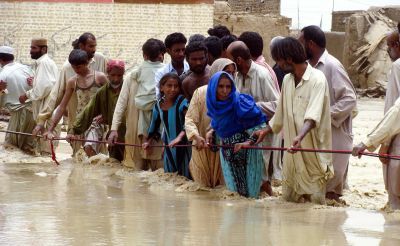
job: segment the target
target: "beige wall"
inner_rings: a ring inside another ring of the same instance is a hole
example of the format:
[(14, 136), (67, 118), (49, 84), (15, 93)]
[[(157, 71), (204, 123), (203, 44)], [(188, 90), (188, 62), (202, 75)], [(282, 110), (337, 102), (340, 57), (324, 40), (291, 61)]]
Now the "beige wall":
[(214, 24), (219, 24), (227, 26), (231, 31), (234, 34), (238, 36), (243, 32), (247, 31), (251, 31), (258, 32), (263, 38), (264, 44), (264, 48), (263, 52), (264, 56), (269, 64), (271, 65), (275, 64), (270, 56), (269, 44), (271, 39), (276, 36), (289, 36), (289, 27), (291, 23), (291, 19), (278, 15), (254, 14), (238, 13), (231, 11), (230, 7), (225, 3), (220, 2), (216, 2), (215, 7)]
[(206, 34), (207, 30), (213, 25), (213, 4), (102, 4), (68, 3), (18, 2), (0, 2), (0, 15), (1, 19), (0, 32), (0, 45), (4, 44), (13, 46), (17, 50), (16, 59), (26, 63), (31, 63), (29, 52), (30, 41), (32, 37), (44, 37), (49, 39), (49, 53), (59, 66), (65, 61), (72, 48), (71, 42), (84, 32), (92, 32), (98, 39), (98, 50), (111, 58), (117, 58), (126, 60), (128, 69), (142, 60), (141, 47), (146, 39), (153, 37), (163, 40), (167, 34), (177, 31), (183, 32), (187, 36), (196, 33)]
[(246, 12), (254, 14), (254, 13), (265, 14), (274, 14), (279, 15), (280, 13), (280, 0), (262, 0), (264, 1), (258, 0), (217, 0), (215, 1), (220, 1), (227, 2), (233, 12)]
[(343, 32), (325, 32), (326, 40), (326, 47), (329, 53), (335, 57), (343, 64), (343, 57), (345, 38), (345, 33)]

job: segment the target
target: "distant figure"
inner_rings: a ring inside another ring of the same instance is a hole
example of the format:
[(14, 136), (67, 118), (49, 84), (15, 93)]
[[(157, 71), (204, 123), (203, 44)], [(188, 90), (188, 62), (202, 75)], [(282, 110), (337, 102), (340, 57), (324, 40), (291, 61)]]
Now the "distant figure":
[(181, 33), (172, 33), (167, 36), (164, 43), (166, 47), (166, 52), (171, 56), (171, 62), (156, 72), (155, 81), (157, 84), (156, 90), (156, 94), (159, 95), (159, 89), (158, 84), (161, 78), (166, 74), (171, 72), (175, 73), (179, 76), (185, 72), (189, 71), (189, 64), (185, 60), (185, 48), (187, 40), (185, 36)]
[(214, 36), (209, 36), (211, 37), (207, 37), (204, 41), (205, 46), (206, 45), (208, 52), (208, 65), (210, 65), (210, 67), (215, 60), (220, 58), (222, 53), (222, 43), (220, 39), (218, 37)]
[(220, 39), (222, 43), (222, 49), (223, 47), (222, 51), (221, 58), (227, 58), (228, 56), (227, 57), (227, 53), (226, 51), (229, 45), (233, 42), (238, 40), (236, 36), (234, 35), (227, 35), (225, 36)]
[(239, 36), (238, 40), (243, 41), (249, 49), (252, 57), (252, 60), (256, 63), (264, 67), (269, 71), (270, 75), (275, 83), (276, 88), (279, 92), (281, 90), (280, 89), (278, 81), (274, 71), (268, 64), (265, 59), (265, 58), (262, 53), (264, 44), (263, 39), (259, 33), (255, 32), (244, 32)]
[[(28, 85), (27, 80), (33, 76), (33, 71), (28, 67), (19, 63), (14, 61), (14, 49), (8, 46), (0, 46), (0, 63), (2, 70), (0, 73), (0, 90), (4, 93), (2, 96), (2, 106), (4, 106), (10, 111), (10, 118), (7, 130), (26, 133), (31, 133), (35, 125), (35, 121), (34, 121), (31, 107), (32, 103), (31, 102), (25, 103), (20, 102), (19, 97), (29, 91), (32, 87)], [(5, 143), (8, 144), (13, 145), (30, 154), (36, 154), (36, 141), (32, 136), (28, 136), (16, 134), (11, 134), (7, 133), (5, 137)]]
[(212, 28), (208, 29), (207, 33), (211, 36), (215, 36), (219, 38), (221, 38), (223, 37), (231, 34), (230, 30), (225, 26), (221, 25), (217, 25)]
[[(282, 84), (284, 77), (287, 74), (278, 66), (277, 62), (276, 64), (276, 58), (271, 55), (272, 58), (275, 62), (275, 63), (273, 67), (272, 67), (274, 71), (277, 78), (280, 90), (281, 90), (282, 86)], [(277, 36), (273, 38), (272, 37), (270, 44), (270, 52), (271, 52), (273, 48), (280, 40), (284, 39), (285, 38), (281, 36)]]

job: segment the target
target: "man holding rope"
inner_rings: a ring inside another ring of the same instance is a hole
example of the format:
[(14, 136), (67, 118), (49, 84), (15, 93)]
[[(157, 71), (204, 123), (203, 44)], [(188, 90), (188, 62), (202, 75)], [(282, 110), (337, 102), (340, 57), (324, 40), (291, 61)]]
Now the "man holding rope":
[[(380, 146), (379, 154), (400, 155), (400, 137), (398, 128), (399, 116), (398, 112), (400, 103), (400, 49), (399, 32), (396, 31), (389, 34), (386, 39), (388, 48), (389, 55), (393, 62), (392, 67), (388, 76), (388, 81), (385, 101), (384, 118), (368, 136), (365, 140), (353, 149), (353, 155), (357, 155), (366, 149), (373, 150)], [(388, 193), (388, 206), (393, 209), (400, 209), (400, 161), (391, 159), (379, 158), (383, 164), (383, 175), (386, 189)]]
[[(121, 89), (123, 82), (123, 77), (125, 70), (125, 63), (120, 60), (109, 60), (107, 64), (107, 75), (109, 82), (98, 90), (93, 98), (89, 102), (82, 112), (78, 115), (72, 127), (68, 132), (67, 139), (72, 140), (72, 141), (77, 138), (85, 132), (91, 127), (93, 121), (98, 123), (100, 122), (111, 127), (115, 108)], [(110, 157), (114, 158), (122, 162), (124, 155), (124, 145), (109, 145), (108, 149)], [(126, 130), (125, 122), (122, 122), (118, 128), (118, 142), (123, 142)]]
[(254, 134), (258, 139), (256, 143), (260, 143), (267, 134), (273, 132), (277, 134), (283, 129), (285, 146), (289, 148), (289, 153), (284, 153), (283, 164), (283, 177), (282, 192), (285, 200), (295, 202), (304, 202), (309, 201), (324, 205), (327, 180), (333, 177), (332, 155), (328, 153), (304, 152), (297, 152), (293, 150), (300, 147), (310, 149), (331, 149), (332, 138), (331, 131), (329, 90), (326, 78), (322, 72), (314, 68), (306, 62), (306, 55), (302, 44), (296, 39), (289, 37), (283, 39), (273, 47), (272, 54), (277, 60), (278, 66), (288, 73), (284, 79), (282, 90), (275, 113), (268, 126)]
[[(33, 118), (32, 109), (32, 103), (21, 103), (19, 99), (20, 95), (25, 93), (32, 87), (27, 84), (27, 79), (33, 76), (33, 71), (26, 66), (14, 61), (14, 48), (7, 46), (0, 46), (0, 64), (3, 69), (0, 74), (0, 89), (2, 93), (7, 89), (6, 95), (2, 100), (2, 104), (10, 111), (10, 118), (7, 130), (10, 131), (15, 131), (25, 133), (30, 133), (35, 126), (35, 122)], [(31, 154), (35, 154), (36, 144), (37, 144), (35, 140), (32, 136), (20, 135), (7, 133), (5, 137), (5, 143), (16, 146), (22, 150)]]

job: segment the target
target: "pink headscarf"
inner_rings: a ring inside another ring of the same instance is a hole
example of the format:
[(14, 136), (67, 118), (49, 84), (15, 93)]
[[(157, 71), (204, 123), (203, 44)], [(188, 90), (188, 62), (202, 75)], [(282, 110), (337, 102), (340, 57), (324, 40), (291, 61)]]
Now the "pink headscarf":
[(107, 64), (107, 73), (108, 73), (114, 68), (118, 68), (124, 70), (125, 70), (125, 65), (124, 61), (120, 60), (109, 60)]

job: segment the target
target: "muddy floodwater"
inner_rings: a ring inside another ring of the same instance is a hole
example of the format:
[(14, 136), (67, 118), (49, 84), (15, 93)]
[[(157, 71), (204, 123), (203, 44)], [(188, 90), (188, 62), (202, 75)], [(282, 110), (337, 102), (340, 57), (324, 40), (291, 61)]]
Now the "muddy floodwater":
[[(0, 147), (0, 245), (400, 245), (400, 212), (381, 210), (385, 205), (386, 198), (379, 161), (371, 158), (352, 159), (349, 171), (349, 189), (344, 196), (349, 206), (341, 207), (287, 203), (280, 198), (280, 188), (275, 188), (276, 197), (263, 196), (256, 200), (242, 198), (227, 191), (222, 187), (212, 190), (206, 189), (173, 174), (165, 174), (160, 170), (153, 172), (133, 172), (103, 158), (92, 159), (81, 163), (76, 163), (69, 157), (67, 144), (63, 143), (56, 154), (62, 165), (56, 166), (46, 157), (30, 157), (10, 148)], [(367, 101), (362, 99), (359, 106), (360, 113), (355, 122), (355, 141), (359, 140), (381, 117), (382, 100)]]

